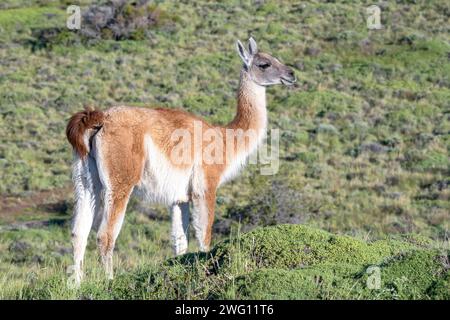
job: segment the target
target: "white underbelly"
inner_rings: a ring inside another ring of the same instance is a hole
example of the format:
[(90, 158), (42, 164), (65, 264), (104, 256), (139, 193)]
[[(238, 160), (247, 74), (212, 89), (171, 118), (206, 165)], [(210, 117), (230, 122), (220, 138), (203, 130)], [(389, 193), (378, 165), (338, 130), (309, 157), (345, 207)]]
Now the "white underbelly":
[(146, 200), (152, 203), (156, 203), (169, 205), (179, 201), (187, 201), (190, 182), (192, 174), (192, 167), (181, 169), (173, 166), (167, 158), (154, 144), (150, 137), (146, 137), (145, 143), (146, 145), (147, 158), (141, 180), (138, 186), (138, 190)]

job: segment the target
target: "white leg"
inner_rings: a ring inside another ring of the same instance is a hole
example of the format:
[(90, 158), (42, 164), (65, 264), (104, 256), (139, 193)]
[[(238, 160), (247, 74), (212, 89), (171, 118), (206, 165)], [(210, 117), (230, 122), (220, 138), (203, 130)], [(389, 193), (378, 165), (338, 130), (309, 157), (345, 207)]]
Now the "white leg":
[(74, 215), (72, 223), (72, 242), (73, 248), (75, 281), (76, 285), (79, 285), (83, 276), (83, 264), (86, 246), (89, 234), (92, 224), (94, 216), (96, 199), (93, 193), (91, 175), (87, 166), (81, 159), (76, 159), (73, 168), (73, 179), (75, 187), (75, 202)]
[(74, 266), (75, 278), (77, 285), (81, 282), (83, 275), (83, 264), (86, 246), (93, 219), (93, 212), (89, 210), (88, 206), (89, 206), (88, 202), (84, 196), (83, 198), (77, 201), (76, 211), (72, 228), (72, 239), (74, 259)]
[(174, 204), (171, 206), (172, 218), (172, 226), (171, 237), (174, 251), (175, 255), (180, 255), (186, 253), (188, 245), (188, 239), (189, 213), (189, 202), (182, 202), (184, 203)]

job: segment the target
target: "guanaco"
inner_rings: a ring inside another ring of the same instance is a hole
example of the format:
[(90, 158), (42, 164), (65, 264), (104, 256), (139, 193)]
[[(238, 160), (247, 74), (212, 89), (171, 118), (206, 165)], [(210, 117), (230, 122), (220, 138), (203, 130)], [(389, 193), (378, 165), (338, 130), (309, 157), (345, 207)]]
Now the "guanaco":
[[(296, 80), (293, 70), (283, 64), (277, 59), (266, 53), (259, 52), (255, 40), (250, 37), (248, 51), (240, 41), (236, 42), (237, 51), (243, 63), (237, 97), (237, 112), (233, 120), (226, 126), (212, 125), (194, 115), (181, 110), (158, 108), (154, 109), (125, 106), (117, 106), (104, 111), (88, 109), (73, 115), (67, 124), (66, 135), (74, 150), (74, 156), (72, 173), (75, 193), (75, 202), (72, 231), (75, 279), (78, 284), (83, 278), (83, 261), (88, 238), (91, 228), (97, 232), (97, 242), (101, 259), (108, 277), (113, 278), (113, 250), (123, 222), (128, 201), (133, 190), (140, 190), (150, 202), (168, 205), (171, 211), (171, 236), (175, 255), (186, 253), (188, 242), (189, 209), (192, 202), (192, 222), (200, 250), (207, 251), (210, 246), (216, 199), (216, 192), (219, 186), (237, 174), (260, 143), (267, 127), (266, 87), (277, 84), (292, 85)], [(200, 155), (208, 145), (206, 140), (182, 139), (195, 133), (215, 137), (216, 146), (215, 155), (225, 161), (209, 161)], [(181, 146), (187, 147), (180, 162), (176, 151)]]

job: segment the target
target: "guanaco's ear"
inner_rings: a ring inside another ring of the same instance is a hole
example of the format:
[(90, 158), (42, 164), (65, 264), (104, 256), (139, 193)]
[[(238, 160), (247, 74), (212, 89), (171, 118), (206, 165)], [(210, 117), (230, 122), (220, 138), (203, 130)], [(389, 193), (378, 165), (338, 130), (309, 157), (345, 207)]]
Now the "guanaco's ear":
[(237, 39), (236, 44), (237, 51), (239, 55), (244, 63), (246, 67), (249, 67), (251, 63), (252, 57), (247, 51), (240, 41), (238, 40)]
[(258, 52), (258, 48), (256, 42), (253, 37), (250, 37), (249, 40), (249, 51), (250, 55), (254, 55)]

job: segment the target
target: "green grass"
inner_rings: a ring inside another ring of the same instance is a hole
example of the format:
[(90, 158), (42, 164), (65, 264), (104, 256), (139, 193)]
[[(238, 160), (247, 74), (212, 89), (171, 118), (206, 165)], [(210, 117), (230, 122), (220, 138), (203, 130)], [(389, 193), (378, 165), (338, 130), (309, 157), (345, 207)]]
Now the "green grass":
[[(7, 230), (1, 231), (0, 249), (1, 253), (0, 266), (0, 299), (15, 297), (21, 299), (24, 288), (32, 281), (57, 276), (65, 281), (70, 277), (71, 253), (70, 230), (68, 221), (65, 223), (36, 229), (14, 230)], [(169, 241), (169, 221), (159, 221), (149, 220), (146, 216), (139, 214), (130, 214), (121, 233), (121, 239), (116, 248), (116, 254), (115, 269), (124, 271), (144, 264), (148, 266), (156, 265), (161, 261), (173, 255)], [(95, 238), (93, 235), (88, 243), (86, 262), (87, 277), (91, 283), (105, 280), (104, 274), (97, 255)], [(66, 293), (58, 297), (56, 292), (52, 293), (52, 298), (69, 298), (67, 288), (54, 288)]]
[[(141, 262), (135, 267), (119, 273), (113, 281), (106, 281), (101, 270), (89, 264), (86, 280), (78, 290), (68, 286), (67, 277), (60, 265), (53, 265), (51, 273), (47, 272), (38, 279), (33, 279), (18, 292), (16, 297), (31, 299), (87, 298), (92, 299), (284, 299), (449, 299), (449, 291), (444, 290), (449, 287), (448, 243), (445, 247), (425, 238), (406, 237), (399, 239), (385, 239), (370, 243), (345, 236), (338, 236), (319, 230), (297, 225), (280, 225), (275, 227), (259, 228), (245, 234), (239, 234), (219, 243), (207, 254), (189, 254), (164, 261), (158, 265)], [(372, 268), (378, 268), (379, 280), (377, 287), (371, 286)]]
[[(448, 30), (449, 5), (441, 1), (401, 1), (381, 3), (383, 30), (367, 31), (364, 1), (326, 2), (312, 0), (296, 4), (286, 1), (266, 1), (256, 4), (252, 1), (196, 2), (167, 1), (159, 5), (175, 22), (173, 26), (152, 28), (148, 39), (140, 41), (99, 41), (90, 45), (57, 43), (46, 49), (32, 50), (33, 30), (64, 26), (66, 1), (26, 0), (7, 0), (0, 7), (0, 195), (24, 199), (43, 190), (56, 190), (70, 186), (71, 149), (64, 136), (65, 123), (72, 113), (89, 104), (102, 108), (118, 104), (129, 104), (147, 107), (159, 106), (183, 108), (213, 122), (223, 124), (231, 120), (235, 110), (235, 97), (241, 63), (234, 49), (234, 41), (254, 36), (261, 50), (269, 52), (294, 68), (299, 81), (295, 88), (275, 87), (268, 89), (269, 127), (280, 129), (280, 169), (275, 176), (260, 176), (258, 166), (249, 165), (240, 177), (219, 190), (216, 213), (217, 223), (227, 222), (234, 229), (240, 218), (242, 230), (247, 231), (259, 225), (298, 223), (363, 240), (376, 240), (412, 232), (442, 242), (448, 238), (450, 212), (449, 187), (450, 34)], [(57, 288), (70, 261), (69, 253), (53, 256), (60, 246), (70, 250), (67, 225), (36, 230), (0, 231), (0, 297), (24, 296), (28, 277), (41, 281), (57, 273), (55, 283), (48, 283), (53, 298), (81, 297)], [(170, 253), (167, 234), (168, 222), (148, 219), (130, 210), (131, 214), (118, 241), (121, 269), (136, 277), (136, 269), (148, 262), (157, 270)], [(262, 265), (261, 271), (237, 272), (232, 293), (237, 297), (271, 297), (272, 291), (262, 292), (258, 286), (283, 274), (287, 279), (279, 297), (304, 297), (286, 283), (301, 282), (319, 271), (287, 270)], [(349, 279), (340, 281), (344, 289), (338, 293), (328, 281), (323, 292), (305, 291), (306, 298), (366, 297), (364, 290), (355, 295), (348, 291), (354, 285)], [(72, 196), (68, 194), (65, 200), (70, 210), (57, 213), (31, 207), (18, 217), (18, 221), (69, 218)], [(447, 286), (441, 282), (431, 286), (424, 280), (417, 294), (396, 292), (400, 298), (441, 297)], [(95, 256), (90, 257), (94, 279), (86, 293), (96, 297), (111, 297), (101, 284), (95, 293), (96, 283), (104, 283)], [(18, 240), (25, 240), (32, 248), (23, 261), (7, 248)], [(223, 292), (192, 289), (191, 297), (226, 296)], [(392, 288), (407, 284), (391, 284), (387, 291), (370, 297), (395, 298)], [(338, 266), (335, 272), (359, 272), (354, 267)], [(180, 295), (171, 292), (169, 297), (186, 297), (190, 289), (180, 288)], [(396, 273), (393, 261), (387, 268), (387, 274)], [(93, 2), (81, 1), (82, 11)], [(247, 278), (256, 283), (248, 288)]]

